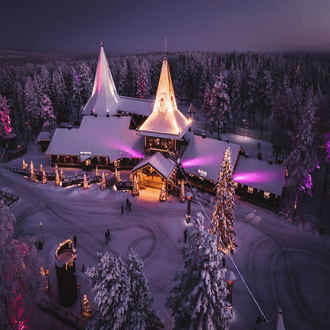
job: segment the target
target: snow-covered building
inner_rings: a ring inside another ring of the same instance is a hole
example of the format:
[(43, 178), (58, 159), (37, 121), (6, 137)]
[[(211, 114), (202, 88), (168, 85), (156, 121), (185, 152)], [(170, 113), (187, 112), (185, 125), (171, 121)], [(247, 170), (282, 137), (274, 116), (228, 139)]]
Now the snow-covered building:
[[(46, 153), (51, 157), (51, 162), (60, 166), (107, 167), (112, 168), (116, 167), (132, 170), (132, 174), (138, 178), (140, 187), (149, 186), (162, 189), (165, 181), (166, 190), (171, 190), (177, 182), (177, 175), (180, 166), (184, 170), (192, 185), (213, 192), (217, 180), (225, 149), (229, 146), (231, 150), (232, 164), (234, 168), (234, 178), (239, 193), (251, 197), (256, 193), (257, 199), (262, 195), (268, 203), (273, 202), (282, 192), (282, 182), (284, 178), (285, 168), (278, 165), (273, 165), (257, 160), (244, 157), (244, 151), (239, 145), (193, 135), (190, 128), (192, 123), (192, 119), (188, 119), (178, 110), (167, 57), (164, 57), (155, 101), (137, 99), (119, 96), (115, 86), (104, 50), (103, 45), (101, 46), (92, 95), (83, 109), (83, 118), (79, 128), (57, 128)], [(259, 177), (260, 173), (260, 180), (252, 179), (254, 175)], [(249, 175), (250, 169), (254, 174)]]

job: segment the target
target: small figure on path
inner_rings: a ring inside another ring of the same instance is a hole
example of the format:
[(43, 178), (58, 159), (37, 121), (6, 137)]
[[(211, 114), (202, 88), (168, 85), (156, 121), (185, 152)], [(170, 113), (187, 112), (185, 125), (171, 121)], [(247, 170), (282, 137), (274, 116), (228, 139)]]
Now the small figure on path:
[(111, 241), (110, 231), (108, 228), (107, 231), (108, 240)]
[(76, 249), (77, 239), (77, 238), (75, 234), (73, 237), (74, 246)]
[(128, 198), (126, 200), (126, 209), (130, 208), (129, 207), (130, 202)]
[(188, 234), (187, 233), (187, 229), (185, 229), (184, 234), (184, 243), (186, 244)]
[(260, 141), (258, 144), (258, 150), (260, 150)]
[(130, 213), (131, 210), (131, 202), (128, 202), (128, 207)]
[(223, 256), (222, 260), (223, 268), (225, 268), (226, 264), (225, 258)]
[(82, 268), (82, 272), (86, 271), (85, 270), (85, 267), (83, 263)]
[(122, 204), (121, 206), (121, 214), (125, 213), (124, 212), (124, 208)]

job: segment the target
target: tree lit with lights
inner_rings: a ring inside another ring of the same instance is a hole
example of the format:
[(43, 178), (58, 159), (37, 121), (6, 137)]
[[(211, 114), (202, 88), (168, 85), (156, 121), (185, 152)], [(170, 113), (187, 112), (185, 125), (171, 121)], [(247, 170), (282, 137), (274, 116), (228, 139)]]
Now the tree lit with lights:
[(234, 236), (236, 233), (234, 229), (235, 213), (235, 209), (234, 200), (235, 190), (233, 178), (233, 168), (231, 164), (231, 154), (229, 146), (225, 151), (222, 164), (220, 168), (218, 180), (216, 186), (216, 195), (213, 208), (212, 222), (213, 226), (210, 232), (214, 235), (217, 235), (218, 245), (218, 249), (225, 253), (229, 252), (233, 253), (235, 249), (235, 243)]

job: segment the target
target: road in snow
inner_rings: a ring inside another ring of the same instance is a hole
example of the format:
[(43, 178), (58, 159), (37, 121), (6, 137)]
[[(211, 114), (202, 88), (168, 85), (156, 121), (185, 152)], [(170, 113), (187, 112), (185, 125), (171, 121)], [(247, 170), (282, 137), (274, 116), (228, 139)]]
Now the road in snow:
[[(76, 235), (78, 239), (76, 264), (79, 282), (82, 286), (82, 294), (87, 293), (93, 308), (92, 294), (87, 280), (81, 278), (82, 263), (87, 268), (96, 261), (96, 252), (108, 251), (126, 260), (129, 248), (133, 247), (138, 256), (143, 259), (151, 293), (155, 300), (154, 304), (170, 329), (169, 312), (163, 306), (172, 285), (171, 279), (176, 271), (182, 269), (182, 261), (178, 249), (183, 243), (183, 234), (185, 227), (185, 213), (187, 205), (179, 203), (177, 198), (171, 197), (170, 202), (162, 203), (158, 202), (158, 193), (148, 189), (141, 192), (140, 196), (132, 198), (129, 193), (123, 193), (110, 189), (105, 191), (95, 184), (87, 191), (79, 187), (61, 188), (55, 187), (54, 182), (43, 185), (39, 182), (30, 183), (28, 178), (0, 169), (0, 188), (19, 196), (21, 200), (10, 209), (16, 215), (15, 236), (30, 235), (41, 239), (40, 221), (42, 221), (46, 245), (43, 250), (38, 251), (38, 256), (44, 259), (49, 268), (52, 291), (51, 299), (54, 303), (58, 303), (54, 262), (54, 252), (57, 245), (61, 242)], [(329, 280), (330, 266), (330, 239), (325, 236), (316, 236), (300, 231), (284, 219), (269, 211), (238, 201), (237, 206), (235, 228), (237, 232), (236, 241), (238, 245), (234, 258), (242, 274), (267, 318), (272, 318), (277, 306), (282, 307), (286, 329), (330, 329), (330, 284)], [(233, 271), (238, 279), (234, 284), (233, 300), (235, 317), (230, 330), (254, 329), (256, 319), (260, 313), (247, 291), (228, 257), (226, 257), (226, 268)], [(122, 216), (120, 208), (128, 196), (132, 203), (132, 212), (125, 211)], [(112, 241), (106, 246), (104, 233), (109, 227)], [(39, 157), (46, 169), (50, 169), (47, 157)], [(78, 301), (69, 311), (79, 313)], [(192, 212), (201, 211), (197, 204), (193, 204)], [(20, 166), (22, 159), (7, 165)], [(212, 209), (211, 204), (206, 210), (211, 217)], [(39, 168), (37, 159), (34, 168)]]

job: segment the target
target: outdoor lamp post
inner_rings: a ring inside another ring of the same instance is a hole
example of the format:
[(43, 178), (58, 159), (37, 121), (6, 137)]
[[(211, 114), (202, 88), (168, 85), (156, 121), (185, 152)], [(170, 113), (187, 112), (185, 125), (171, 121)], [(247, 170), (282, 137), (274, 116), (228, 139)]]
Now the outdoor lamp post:
[(79, 285), (77, 287), (78, 289), (79, 299), (80, 305), (80, 309), (82, 313), (83, 311), (82, 306), (81, 295), (81, 291), (80, 293), (81, 286)]
[(43, 240), (43, 244), (45, 244), (44, 236), (43, 231), (42, 222), (40, 222), (41, 231)]
[(236, 278), (235, 274), (231, 271), (227, 271), (226, 274), (226, 278), (228, 286), (229, 293), (228, 297), (228, 301), (231, 305), (232, 304), (232, 300), (233, 286), (234, 282), (236, 279)]
[(50, 286), (49, 275), (49, 271), (48, 267), (46, 271), (47, 276), (48, 288), (48, 292), (50, 296)]
[(191, 217), (191, 204), (192, 194), (189, 192), (186, 194), (188, 203), (187, 202), (187, 207), (186, 222), (189, 223), (190, 223)]

